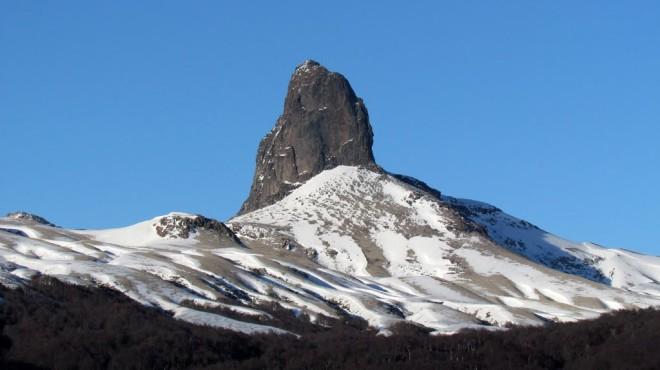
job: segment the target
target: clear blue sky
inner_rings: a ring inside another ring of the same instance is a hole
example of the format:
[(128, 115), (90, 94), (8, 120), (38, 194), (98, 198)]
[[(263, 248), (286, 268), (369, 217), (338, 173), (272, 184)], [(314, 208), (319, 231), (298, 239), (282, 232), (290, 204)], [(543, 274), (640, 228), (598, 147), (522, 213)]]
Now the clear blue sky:
[(375, 155), (385, 169), (418, 177), (447, 194), (486, 201), (565, 237), (660, 254), (660, 3), (656, 1), (414, 1), (333, 1), (317, 5), (309, 1), (5, 1), (0, 1), (0, 145), (3, 154), (0, 176), (0, 213), (18, 209), (36, 212), (65, 227), (93, 228), (126, 225), (174, 210), (200, 213), (225, 220), (235, 213), (247, 194), (252, 179), (257, 145), (281, 112), (286, 86), (295, 65), (310, 57), (347, 76), (369, 109), (375, 133)]

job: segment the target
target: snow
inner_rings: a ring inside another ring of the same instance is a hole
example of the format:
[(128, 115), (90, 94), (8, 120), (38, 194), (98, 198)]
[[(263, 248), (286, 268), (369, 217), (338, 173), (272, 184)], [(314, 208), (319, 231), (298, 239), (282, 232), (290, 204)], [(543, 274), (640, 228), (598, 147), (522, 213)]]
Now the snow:
[(644, 255), (620, 249), (609, 249), (590, 243), (576, 243), (554, 235), (485, 203), (462, 199), (448, 198), (450, 202), (466, 207), (473, 213), (470, 218), (485, 227), (491, 237), (501, 245), (534, 261), (555, 269), (618, 288), (660, 297), (660, 257)]
[[(344, 313), (360, 316), (384, 334), (396, 322), (407, 321), (425, 325), (438, 334), (451, 334), (463, 328), (502, 328), (509, 324), (542, 325), (546, 320), (571, 321), (592, 318), (609, 310), (660, 305), (660, 258), (585, 243), (579, 244), (559, 238), (486, 204), (450, 198), (440, 200), (389, 175), (355, 167), (340, 166), (315, 176), (277, 203), (231, 220), (246, 246), (224, 247), (204, 243), (201, 231), (185, 239), (159, 236), (154, 227), (164, 217), (197, 217), (186, 213), (172, 213), (122, 228), (86, 231), (58, 229), (7, 219), (0, 219), (0, 284), (15, 286), (37, 274), (51, 275), (69, 283), (110, 287), (145, 305), (158, 307), (185, 321), (248, 333), (289, 333), (278, 328), (240, 321), (189, 306), (190, 301), (201, 307), (218, 307), (252, 316), (269, 317), (256, 306), (268, 302), (278, 303), (299, 317), (306, 313), (313, 321), (322, 316), (337, 317)], [(485, 227), (489, 236), (457, 230), (457, 206), (468, 209), (471, 220)], [(295, 241), (295, 248), (281, 248), (283, 241)], [(20, 230), (26, 237), (2, 229)]]
[(171, 309), (174, 314), (174, 317), (194, 324), (226, 329), (247, 334), (293, 334), (293, 333), (270, 326), (261, 325), (244, 322), (236, 320), (215, 314), (178, 306)]
[[(569, 321), (593, 317), (609, 309), (617, 309), (621, 302), (640, 307), (658, 303), (655, 299), (594, 284), (543, 267), (513, 254), (478, 235), (461, 236), (449, 228), (453, 217), (447, 206), (421, 191), (390, 176), (355, 167), (339, 166), (314, 177), (276, 204), (233, 219), (231, 223), (246, 228), (240, 230), (261, 230), (267, 239), (279, 233), (318, 253), (317, 262), (325, 267), (324, 272), (335, 274), (343, 273), (379, 285), (363, 287), (352, 281), (344, 283), (351, 291), (369, 294), (382, 303), (389, 302), (403, 310), (406, 319), (429, 325), (440, 332), (449, 331), (453, 328), (446, 311), (442, 313), (431, 308), (439, 304), (446, 310), (462, 314), (463, 325), (473, 325), (466, 321), (466, 316), (500, 326), (510, 323), (540, 325), (546, 319)], [(507, 225), (504, 235), (541, 235), (545, 243), (559, 243), (529, 224), (517, 219), (491, 220), (486, 213), (479, 221), (484, 224)], [(335, 301), (350, 312), (365, 317), (373, 326), (382, 327), (393, 319), (376, 310), (366, 311), (366, 305), (340, 297), (333, 297)], [(382, 254), (381, 266), (390, 276), (373, 276), (374, 267), (366, 254)], [(487, 204), (460, 200), (464, 205), (496, 214), (501, 211)], [(545, 250), (538, 246), (539, 258), (560, 257), (566, 255), (555, 247)], [(328, 290), (302, 285), (325, 298), (330, 298)], [(375, 286), (389, 292), (378, 291)]]
[[(348, 219), (358, 221), (366, 220), (373, 225), (362, 222), (358, 227), (371, 229), (370, 239), (376, 244), (389, 262), (388, 272), (398, 275), (413, 271), (434, 276), (447, 276), (451, 271), (451, 263), (444, 258), (450, 247), (439, 238), (416, 236), (407, 239), (398, 230), (396, 216), (373, 214), (372, 209), (380, 203), (390, 203), (391, 207), (410, 208), (408, 202), (412, 194), (411, 190), (395, 181), (381, 181), (381, 176), (365, 169), (346, 166), (339, 166), (312, 178), (277, 204), (237, 218), (231, 222), (249, 225), (262, 224), (291, 227), (290, 235), (299, 243), (318, 252), (318, 260), (323, 266), (358, 276), (369, 276), (367, 257), (351, 232), (327, 225), (343, 225)], [(420, 200), (409, 219), (420, 226), (434, 226), (438, 234), (447, 232), (441, 217), (430, 201)], [(355, 199), (364, 199), (374, 204), (355, 204)], [(374, 197), (384, 198), (375, 202)]]
[(313, 70), (320, 68), (320, 66), (312, 61), (310, 60), (305, 60), (302, 64), (297, 67), (295, 71), (295, 74), (302, 74), (307, 73)]
[(132, 247), (145, 246), (151, 246), (155, 244), (163, 244), (188, 245), (194, 242), (194, 238), (184, 239), (165, 239), (157, 234), (154, 226), (163, 218), (176, 217), (193, 218), (198, 216), (180, 212), (173, 212), (166, 215), (157, 217), (131, 226), (120, 228), (100, 230), (90, 230), (78, 231), (79, 234), (93, 238), (94, 240), (106, 243)]
[(449, 247), (437, 239), (417, 236), (409, 239), (407, 239), (402, 235), (391, 230), (387, 230), (379, 232), (374, 235), (375, 242), (381, 247), (384, 255), (390, 263), (388, 270), (396, 276), (401, 276), (414, 272), (418, 274), (440, 277), (447, 277), (451, 272), (452, 263), (446, 259), (448, 255), (447, 251)]

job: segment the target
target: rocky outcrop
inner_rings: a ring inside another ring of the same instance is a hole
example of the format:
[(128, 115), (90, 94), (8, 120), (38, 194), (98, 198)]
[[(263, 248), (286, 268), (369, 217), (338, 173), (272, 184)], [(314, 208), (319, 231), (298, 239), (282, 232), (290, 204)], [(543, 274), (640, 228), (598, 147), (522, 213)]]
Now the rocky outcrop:
[(179, 215), (170, 215), (161, 218), (154, 226), (156, 232), (160, 237), (174, 239), (188, 239), (193, 234), (197, 233), (199, 229), (209, 231), (224, 239), (228, 239), (238, 244), (242, 244), (233, 232), (224, 224), (216, 220), (199, 215), (191, 217)]
[(33, 214), (21, 211), (7, 213), (6, 217), (12, 219), (26, 221), (44, 225), (52, 227), (57, 227), (56, 225), (50, 222), (44, 218), (40, 216)]
[(321, 172), (339, 165), (362, 166), (378, 170), (372, 151), (373, 135), (367, 111), (362, 99), (358, 98), (345, 77), (340, 74), (330, 71), (315, 61), (307, 60), (296, 68), (290, 81), (283, 114), (277, 121), (275, 127), (260, 143), (258, 151), (255, 175), (249, 196), (240, 209), (240, 215), (275, 203), (301, 184)]

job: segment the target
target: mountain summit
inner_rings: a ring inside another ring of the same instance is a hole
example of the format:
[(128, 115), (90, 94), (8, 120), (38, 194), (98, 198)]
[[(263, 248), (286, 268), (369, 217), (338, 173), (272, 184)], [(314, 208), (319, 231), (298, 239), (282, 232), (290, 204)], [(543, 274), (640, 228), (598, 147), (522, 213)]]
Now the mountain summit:
[(240, 215), (272, 204), (282, 199), (292, 190), (321, 172), (341, 165), (356, 166), (378, 169), (372, 152), (373, 134), (364, 102), (356, 95), (347, 79), (339, 73), (331, 72), (316, 61), (308, 60), (296, 67), (290, 81), (283, 114), (278, 119), (274, 128), (260, 143), (257, 156), (255, 175), (249, 196), (240, 209)]

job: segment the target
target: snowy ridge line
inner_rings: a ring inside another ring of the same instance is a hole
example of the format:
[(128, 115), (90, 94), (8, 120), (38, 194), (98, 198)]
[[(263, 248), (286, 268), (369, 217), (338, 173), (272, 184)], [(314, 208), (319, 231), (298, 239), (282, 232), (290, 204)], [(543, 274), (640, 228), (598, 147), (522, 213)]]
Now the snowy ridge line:
[[(436, 302), (441, 301), (445, 294), (459, 292), (480, 298), (476, 308), (465, 302), (457, 305), (448, 300), (445, 305), (495, 325), (510, 323), (539, 324), (547, 320), (568, 321), (594, 317), (606, 310), (657, 305), (657, 298), (648, 296), (646, 291), (630, 289), (626, 291), (585, 281), (575, 271), (556, 269), (502, 246), (487, 227), (492, 221), (475, 218), (463, 218), (469, 205), (478, 205), (490, 212), (502, 212), (482, 203), (456, 200), (424, 187), (418, 189), (412, 180), (402, 181), (397, 177), (355, 167), (339, 166), (315, 177), (277, 203), (232, 219), (229, 223), (249, 245), (276, 248), (283, 242), (287, 245), (294, 244), (328, 271), (373, 279), (399, 279), (405, 281), (427, 277), (424, 285), (414, 287), (432, 293), (429, 298)], [(483, 226), (488, 234), (479, 233), (470, 222)]]
[(577, 243), (561, 238), (525, 221), (507, 214), (501, 210), (485, 203), (448, 197), (448, 202), (461, 208), (471, 220), (483, 226), (493, 240), (502, 246), (533, 261), (563, 272), (583, 277), (590, 280), (614, 287), (634, 292), (660, 297), (660, 257), (645, 255), (623, 249), (610, 249), (591, 243)]
[(0, 283), (16, 287), (37, 274), (49, 275), (69, 283), (110, 287), (141, 303), (169, 311), (173, 316), (193, 323), (215, 326), (246, 333), (289, 333), (280, 328), (248, 322), (189, 307), (188, 301), (199, 307), (214, 307), (245, 315), (267, 319), (269, 314), (260, 309), (262, 303), (276, 303), (298, 316), (304, 313), (314, 324), (323, 317), (358, 316), (385, 334), (393, 324), (404, 321), (426, 326), (438, 334), (450, 334), (465, 328), (499, 329), (511, 324), (543, 325), (548, 321), (566, 322), (592, 318), (611, 310), (659, 305), (658, 282), (660, 278), (660, 259), (624, 251), (568, 242), (486, 204), (447, 197), (391, 175), (357, 167), (340, 166), (313, 177), (277, 203), (232, 219), (227, 226), (197, 215), (173, 213), (126, 227), (106, 230), (68, 230), (24, 219), (0, 218)]

